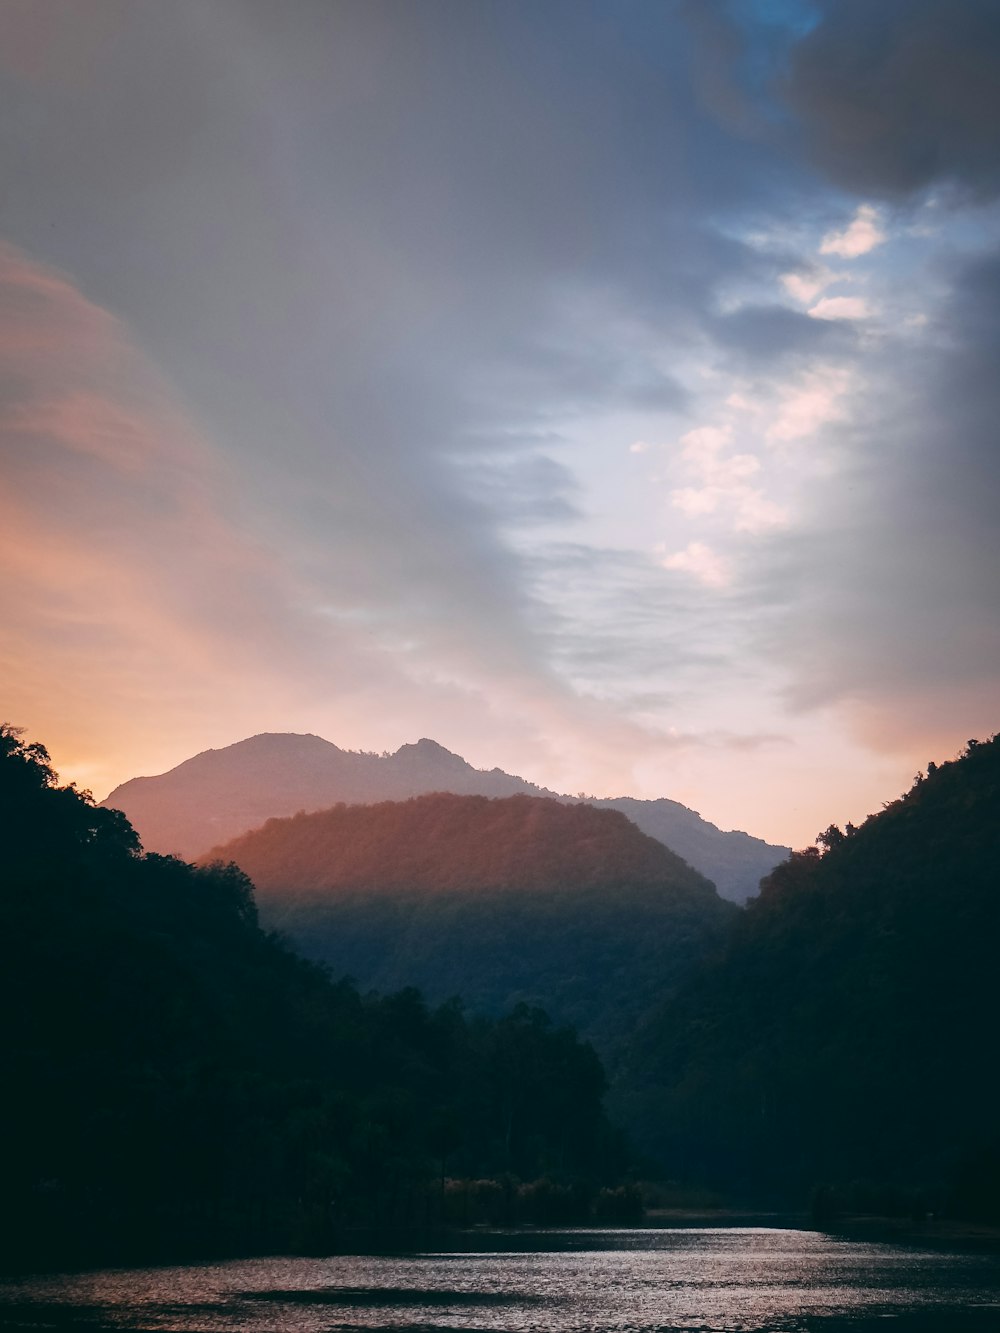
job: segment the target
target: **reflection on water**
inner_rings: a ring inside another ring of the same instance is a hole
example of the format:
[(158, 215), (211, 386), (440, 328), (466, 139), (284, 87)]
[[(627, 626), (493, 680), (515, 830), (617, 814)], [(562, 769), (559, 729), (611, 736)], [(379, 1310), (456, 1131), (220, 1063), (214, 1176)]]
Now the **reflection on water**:
[(204, 1265), (33, 1278), (0, 1284), (0, 1330), (162, 1330), (177, 1333), (437, 1333), (458, 1329), (470, 1333), (769, 1333), (985, 1333), (1000, 1330), (1000, 1265), (994, 1257), (924, 1253), (893, 1245), (849, 1242), (810, 1232), (760, 1228), (690, 1229), (533, 1233), (534, 1251), (524, 1250), (524, 1238), (497, 1232), (479, 1239), (491, 1248), (478, 1253), (424, 1253), (405, 1256), (340, 1256), (323, 1259), (277, 1258)]

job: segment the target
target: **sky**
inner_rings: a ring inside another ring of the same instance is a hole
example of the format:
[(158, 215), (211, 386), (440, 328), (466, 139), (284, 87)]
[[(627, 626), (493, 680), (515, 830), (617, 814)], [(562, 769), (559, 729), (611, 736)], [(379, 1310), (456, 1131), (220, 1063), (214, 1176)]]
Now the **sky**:
[(562, 792), (675, 798), (720, 825), (801, 847), (832, 822), (859, 821), (907, 788), (918, 771), (1000, 727), (1000, 9), (994, 0), (108, 0), (0, 0), (0, 696), (4, 718), (47, 746), (61, 775), (102, 797), (119, 782), (263, 731), (314, 732), (345, 748), (384, 751), (428, 735), (482, 768), (500, 767)]

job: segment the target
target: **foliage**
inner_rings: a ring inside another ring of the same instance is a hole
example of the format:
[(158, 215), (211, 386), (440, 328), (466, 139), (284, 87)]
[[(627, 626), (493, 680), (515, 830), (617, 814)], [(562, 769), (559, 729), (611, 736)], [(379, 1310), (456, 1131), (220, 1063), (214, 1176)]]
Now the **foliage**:
[(254, 880), (263, 919), (287, 932), (304, 953), (356, 978), (362, 988), (390, 989), (413, 983), (437, 1001), (459, 994), (472, 1010), (496, 1015), (519, 1001), (542, 1006), (560, 1021), (574, 1025), (612, 1059), (645, 1013), (683, 980), (706, 954), (719, 947), (738, 912), (689, 866), (616, 812), (521, 795), (501, 799), (436, 793), (401, 802), (348, 806), (272, 821), (211, 853), (237, 862)]
[(810, 1185), (825, 1182), (847, 1198), (857, 1180), (948, 1199), (953, 1210), (984, 1214), (983, 1190), (973, 1202), (969, 1163), (998, 1160), (1000, 1073), (992, 1056), (1000, 1012), (994, 976), (1000, 925), (1000, 739), (970, 747), (959, 759), (920, 775), (910, 791), (857, 828), (827, 829), (816, 847), (794, 855), (763, 882), (723, 957), (662, 1010), (638, 1038), (625, 1079), (648, 1144), (666, 1158), (674, 1173), (753, 1190), (786, 1190), (803, 1199)]
[(232, 863), (194, 867), (170, 857), (145, 855), (123, 815), (94, 807), (88, 794), (58, 785), (44, 749), (0, 728), (0, 783), (5, 871), (0, 884), (0, 922), (7, 956), (0, 977), (6, 1092), (0, 1103), (0, 1139), (6, 1146), (5, 1207), (20, 1220), (21, 1249), (8, 1252), (8, 1262), (142, 1252), (153, 1255), (308, 1243), (310, 1236), (325, 1243), (343, 1226), (425, 1223), (441, 1215), (439, 1180), (445, 1175), (519, 1182), (543, 1177), (591, 1191), (620, 1179), (625, 1150), (602, 1110), (604, 1075), (593, 1050), (528, 1006), (496, 1019), (467, 1019), (457, 1003), (431, 1009), (416, 991), (367, 996), (303, 959), (258, 926), (251, 882)]

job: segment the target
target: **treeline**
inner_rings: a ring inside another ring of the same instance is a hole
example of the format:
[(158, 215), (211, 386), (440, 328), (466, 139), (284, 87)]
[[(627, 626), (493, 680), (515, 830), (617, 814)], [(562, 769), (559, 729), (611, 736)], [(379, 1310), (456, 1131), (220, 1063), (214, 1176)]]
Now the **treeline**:
[(437, 1002), (457, 993), (477, 1012), (497, 1015), (518, 1002), (541, 1006), (557, 1020), (575, 1026), (612, 1066), (643, 1017), (720, 946), (738, 912), (696, 871), (618, 812), (521, 795), (500, 799), (437, 793), (398, 802), (347, 806), (270, 821), (211, 853), (241, 865), (255, 885), (262, 920), (281, 929), (305, 955), (356, 977), (363, 987), (390, 990), (412, 983)]
[(635, 1213), (635, 1193), (621, 1187), (627, 1162), (623, 1142), (603, 1112), (604, 1073), (593, 1050), (528, 1006), (496, 1019), (467, 1017), (456, 1003), (430, 1009), (413, 989), (385, 997), (366, 995), (295, 955), (279, 938), (259, 928), (251, 883), (234, 865), (191, 866), (173, 858), (144, 854), (124, 815), (95, 807), (87, 794), (57, 784), (45, 750), (0, 727), (0, 811), (4, 820), (0, 918), (6, 958), (0, 977), (5, 1093), (0, 1102), (0, 1141), (5, 1147), (3, 1208), (20, 1242), (5, 1255), (8, 1263), (335, 1244), (345, 1227), (421, 1226), (459, 1219), (581, 1220)]
[(921, 774), (909, 792), (857, 828), (828, 828), (815, 848), (794, 855), (772, 873), (739, 922), (726, 952), (662, 1010), (637, 1037), (626, 1074), (629, 1113), (641, 1139), (680, 1178), (712, 1182), (757, 1197), (768, 1192), (803, 1201), (811, 1192), (818, 1216), (851, 1211), (940, 1212), (966, 1218), (1000, 1220), (1000, 1067), (995, 1059), (1000, 1006), (996, 975), (1000, 927), (1000, 740), (971, 744), (959, 759)]
[(371, 894), (401, 889), (428, 894), (465, 894), (491, 889), (553, 893), (626, 884), (648, 886), (691, 897), (715, 897), (710, 883), (661, 843), (642, 832), (622, 813), (525, 794), (499, 798), (436, 792), (401, 800), (365, 805), (340, 803), (324, 810), (267, 820), (262, 826), (214, 849), (203, 859), (241, 857), (253, 868), (253, 880), (261, 891), (325, 900), (337, 892), (361, 887)]

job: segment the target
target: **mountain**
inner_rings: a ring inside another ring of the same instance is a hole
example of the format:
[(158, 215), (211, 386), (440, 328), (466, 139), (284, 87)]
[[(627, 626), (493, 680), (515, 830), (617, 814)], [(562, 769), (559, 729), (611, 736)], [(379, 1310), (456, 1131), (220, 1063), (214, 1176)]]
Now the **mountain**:
[(626, 797), (592, 800), (594, 807), (612, 809), (622, 812), (645, 833), (667, 846), (712, 882), (723, 898), (741, 904), (756, 894), (761, 880), (791, 854), (790, 848), (769, 844), (742, 831), (723, 831), (682, 804), (666, 798), (648, 800)]
[(435, 1003), (458, 995), (475, 1012), (498, 1013), (519, 1002), (540, 1006), (560, 1022), (573, 1024), (606, 1054), (613, 1054), (646, 1012), (680, 984), (706, 955), (719, 947), (738, 913), (701, 875), (618, 812), (525, 795), (499, 798), (438, 793), (367, 806), (342, 804), (324, 811), (275, 820), (209, 852), (205, 861), (234, 862), (253, 880), (263, 923), (281, 929), (304, 954), (354, 978), (362, 989), (416, 985)]
[(1000, 1218), (1000, 1071), (995, 1056), (1000, 1010), (996, 973), (1000, 926), (1000, 739), (970, 745), (960, 758), (922, 774), (910, 791), (856, 828), (829, 828), (815, 848), (778, 866), (743, 914), (727, 950), (643, 1026), (619, 1082), (628, 1089), (630, 1119), (671, 1168), (752, 1191), (783, 1186), (799, 1193), (825, 1184), (827, 1203), (838, 1194), (848, 1207), (870, 1211), (875, 1193), (884, 1201), (913, 1190), (968, 1216)]
[[(214, 846), (262, 824), (267, 819), (323, 809), (338, 803), (372, 803), (406, 798), (435, 791), (495, 797), (523, 794), (554, 797), (558, 795), (498, 769), (478, 770), (431, 739), (423, 739), (386, 755), (346, 751), (314, 735), (274, 733), (255, 736), (220, 750), (208, 750), (155, 777), (134, 778), (116, 788), (102, 804), (125, 812), (147, 849), (194, 859)], [(621, 798), (591, 801), (594, 806), (623, 811), (639, 828), (676, 852), (715, 884), (722, 896), (741, 903), (756, 892), (760, 879), (789, 854), (789, 848), (770, 845), (741, 832), (724, 832), (675, 801)]]

